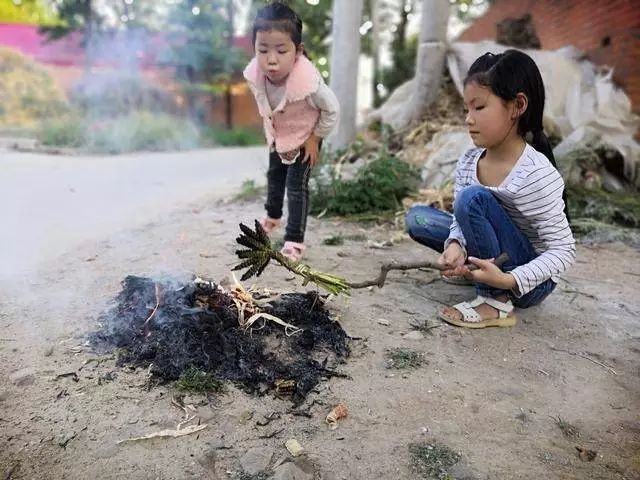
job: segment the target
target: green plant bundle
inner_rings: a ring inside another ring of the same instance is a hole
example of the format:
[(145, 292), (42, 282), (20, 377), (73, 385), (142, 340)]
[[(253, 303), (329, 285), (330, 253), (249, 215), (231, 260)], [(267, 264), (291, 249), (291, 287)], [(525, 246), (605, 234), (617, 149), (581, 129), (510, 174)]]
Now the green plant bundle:
[(304, 278), (303, 286), (311, 282), (333, 294), (349, 294), (349, 284), (341, 277), (315, 270), (308, 265), (290, 260), (274, 248), (268, 236), (259, 221), (255, 219), (255, 230), (251, 230), (248, 226), (240, 223), (241, 234), (236, 238), (236, 242), (246, 248), (236, 250), (236, 255), (243, 261), (231, 269), (235, 271), (246, 269), (240, 280), (244, 281), (254, 276), (259, 277), (269, 263), (273, 259), (293, 273)]

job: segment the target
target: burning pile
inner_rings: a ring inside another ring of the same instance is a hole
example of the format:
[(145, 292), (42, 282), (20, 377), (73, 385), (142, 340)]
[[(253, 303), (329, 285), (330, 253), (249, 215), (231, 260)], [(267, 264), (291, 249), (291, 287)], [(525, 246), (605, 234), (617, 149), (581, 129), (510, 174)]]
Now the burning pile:
[(340, 375), (333, 370), (349, 353), (347, 335), (338, 323), (332, 320), (323, 305), (323, 299), (315, 293), (279, 295), (274, 298), (245, 290), (238, 284), (228, 291), (212, 282), (197, 279), (185, 282), (170, 280), (159, 282), (143, 277), (127, 276), (112, 308), (99, 317), (100, 330), (90, 335), (90, 343), (98, 352), (118, 348), (117, 364), (149, 367), (152, 377), (159, 383), (176, 380), (186, 372), (196, 369), (210, 374), (217, 379), (233, 381), (251, 393), (264, 393), (271, 390), (290, 397), (294, 403), (300, 403), (322, 378)]

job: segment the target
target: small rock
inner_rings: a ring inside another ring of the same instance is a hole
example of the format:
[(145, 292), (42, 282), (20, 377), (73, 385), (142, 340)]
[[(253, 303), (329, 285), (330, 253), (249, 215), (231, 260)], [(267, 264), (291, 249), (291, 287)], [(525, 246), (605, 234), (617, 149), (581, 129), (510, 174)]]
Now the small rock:
[(10, 381), (15, 385), (20, 386), (32, 385), (35, 381), (35, 369), (32, 367), (27, 367), (17, 371), (13, 373), (9, 376)]
[(253, 418), (254, 412), (253, 410), (247, 410), (242, 412), (241, 412), (239, 416), (238, 417), (238, 422), (241, 426), (247, 423)]
[(377, 323), (384, 326), (390, 326), (390, 324), (389, 320), (388, 320), (381, 318), (379, 319), (378, 319)]
[(216, 449), (210, 449), (202, 454), (202, 455), (198, 457), (198, 463), (206, 470), (215, 475), (216, 453)]
[(578, 452), (578, 454), (579, 458), (583, 461), (593, 461), (597, 456), (597, 452), (592, 450), (586, 449), (579, 446), (575, 447)]
[(271, 461), (273, 453), (270, 449), (258, 447), (254, 447), (246, 452), (240, 460), (240, 463), (244, 472), (250, 475), (255, 475), (267, 469)]
[(48, 357), (52, 355), (54, 351), (54, 347), (52, 346), (50, 346), (44, 349), (43, 354), (45, 357)]
[(286, 448), (293, 457), (297, 457), (304, 453), (304, 449), (296, 439), (289, 439), (285, 444)]
[(417, 341), (422, 340), (425, 338), (423, 334), (421, 332), (417, 331), (413, 331), (403, 335), (404, 340), (405, 339), (410, 340), (415, 340)]
[(272, 480), (312, 480), (314, 475), (306, 473), (292, 462), (288, 462), (281, 465), (275, 470), (273, 475)]
[(10, 395), (8, 391), (0, 391), (0, 402), (3, 402), (8, 399)]

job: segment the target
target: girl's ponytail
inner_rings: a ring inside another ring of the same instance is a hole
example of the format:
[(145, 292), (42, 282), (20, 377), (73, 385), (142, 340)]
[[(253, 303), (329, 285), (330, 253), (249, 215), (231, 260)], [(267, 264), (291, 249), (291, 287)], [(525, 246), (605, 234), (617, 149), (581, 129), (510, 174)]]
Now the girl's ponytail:
[(556, 161), (548, 138), (541, 129), (534, 132), (529, 132), (525, 135), (525, 139), (538, 151), (543, 154), (549, 159), (553, 166), (557, 168)]

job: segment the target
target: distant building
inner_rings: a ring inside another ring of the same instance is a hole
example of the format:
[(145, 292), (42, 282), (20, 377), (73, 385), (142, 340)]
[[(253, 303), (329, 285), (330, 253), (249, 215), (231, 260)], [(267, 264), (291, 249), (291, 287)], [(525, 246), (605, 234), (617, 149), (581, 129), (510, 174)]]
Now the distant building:
[[(184, 104), (184, 96), (176, 79), (177, 66), (168, 62), (166, 56), (168, 45), (164, 36), (157, 33), (150, 33), (142, 29), (118, 31), (103, 34), (92, 56), (92, 71), (98, 74), (117, 73), (128, 70), (139, 73), (144, 79), (156, 87), (174, 95), (178, 104)], [(73, 32), (59, 40), (48, 42), (36, 25), (12, 24), (0, 24), (0, 45), (14, 49), (32, 58), (44, 67), (65, 91), (69, 92), (84, 77), (86, 57), (86, 51), (82, 44), (82, 34)], [(261, 123), (251, 94), (243, 79), (239, 76), (232, 88), (232, 118), (234, 127), (260, 127)], [(210, 95), (200, 94), (196, 101), (203, 121), (211, 125), (225, 125), (225, 98), (214, 98)], [(251, 40), (247, 37), (240, 37), (235, 39), (236, 46), (251, 52)]]
[(495, 0), (492, 6), (466, 30), (459, 36), (458, 41), (477, 41), (487, 39), (496, 40), (496, 24), (508, 18), (519, 18), (526, 14), (530, 14), (542, 48), (550, 50), (572, 45), (583, 51), (593, 63), (614, 68), (613, 79), (630, 97), (635, 112), (640, 113), (640, 4), (634, 0)]

